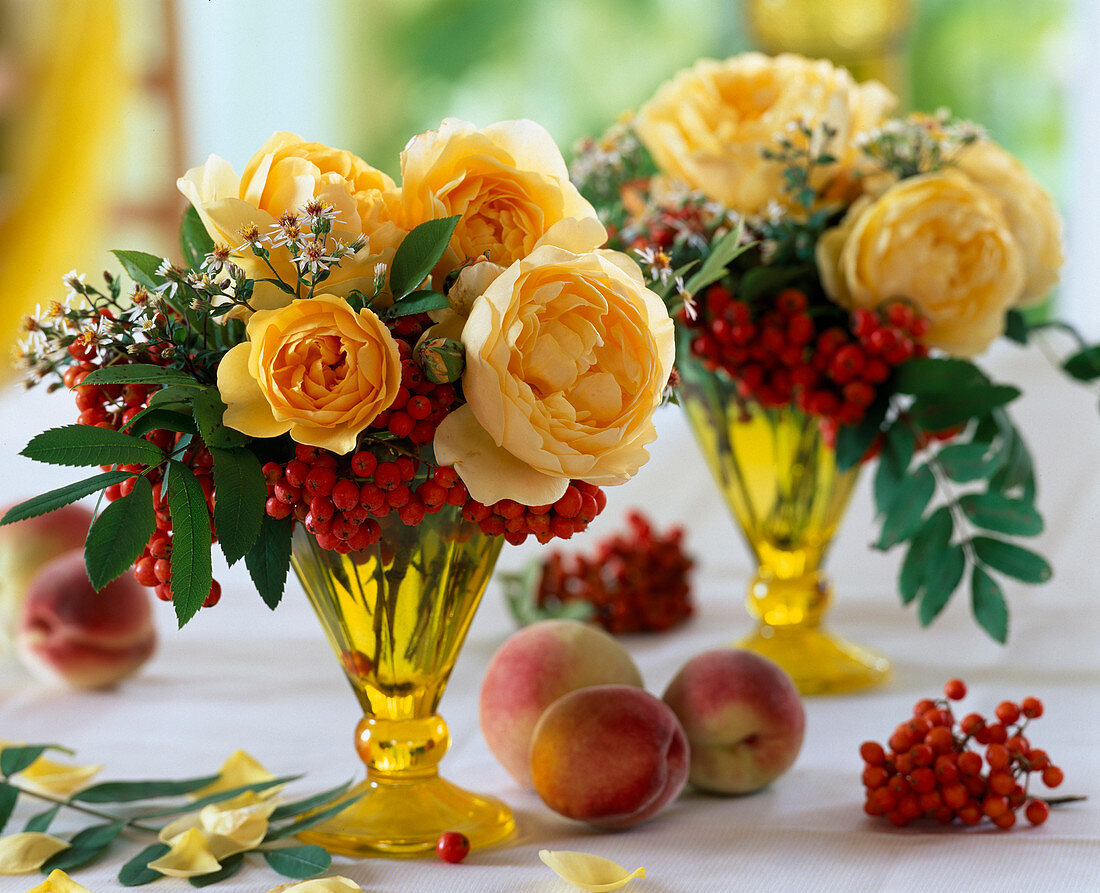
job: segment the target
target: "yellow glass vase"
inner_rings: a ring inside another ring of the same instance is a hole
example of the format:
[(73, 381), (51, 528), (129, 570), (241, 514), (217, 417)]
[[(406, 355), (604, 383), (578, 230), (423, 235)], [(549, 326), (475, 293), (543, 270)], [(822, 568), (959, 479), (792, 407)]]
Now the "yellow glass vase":
[(345, 810), (299, 836), (332, 852), (355, 856), (413, 856), (432, 852), (441, 833), (452, 830), (465, 834), (474, 848), (502, 841), (515, 831), (511, 810), (497, 799), (473, 794), (439, 777), (437, 767), (449, 745), (448, 727), (436, 710), (498, 556), (503, 538), (483, 535), (476, 525), (463, 520), (458, 508), (447, 506), (415, 527), (407, 527), (393, 514), (381, 520), (383, 537), (374, 547), (346, 555), (320, 549), (313, 537), (298, 524), (293, 538), (292, 564), (365, 713), (356, 730), (356, 750), (367, 767), (367, 779), (349, 794), (360, 796)]
[(837, 693), (874, 685), (886, 679), (891, 668), (886, 658), (831, 634), (822, 623), (833, 591), (821, 568), (830, 544), (845, 511), (858, 476), (858, 466), (842, 472), (837, 470), (834, 451), (825, 441), (815, 420), (792, 406), (769, 410), (739, 398), (735, 384), (722, 371), (709, 371), (689, 355), (685, 338), (677, 365), (681, 375), (680, 399), (706, 460), (759, 566), (749, 587), (747, 607), (758, 623), (754, 632), (736, 644), (772, 658), (790, 674), (802, 694)]

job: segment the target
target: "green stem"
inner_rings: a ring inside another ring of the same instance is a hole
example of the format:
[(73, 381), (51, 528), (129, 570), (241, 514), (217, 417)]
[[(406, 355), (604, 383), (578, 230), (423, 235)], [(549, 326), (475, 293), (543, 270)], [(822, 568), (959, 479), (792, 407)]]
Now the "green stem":
[(10, 778), (5, 777), (5, 782), (22, 794), (49, 803), (65, 807), (82, 813), (89, 816), (114, 823), (121, 822), (125, 826), (135, 830), (155, 835), (159, 834), (160, 828), (144, 824), (131, 819), (121, 819), (116, 816), (74, 802), (70, 799), (62, 799), (22, 787), (12, 782)]

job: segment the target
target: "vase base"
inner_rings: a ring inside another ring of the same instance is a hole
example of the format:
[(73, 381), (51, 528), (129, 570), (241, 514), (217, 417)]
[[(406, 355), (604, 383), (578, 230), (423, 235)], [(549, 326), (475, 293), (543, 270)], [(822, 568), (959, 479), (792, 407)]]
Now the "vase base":
[(349, 796), (363, 795), (344, 811), (297, 836), (304, 842), (319, 845), (332, 853), (356, 857), (384, 856), (395, 857), (414, 857), (433, 853), (439, 836), (446, 831), (456, 831), (466, 835), (473, 850), (501, 842), (514, 834), (515, 822), (510, 807), (495, 798), (474, 794), (433, 775), (425, 780), (394, 783), (378, 783), (369, 779), (350, 791)]
[(805, 627), (786, 630), (762, 625), (753, 634), (738, 642), (737, 646), (754, 651), (773, 660), (790, 674), (800, 693), (804, 695), (843, 693), (876, 686), (889, 679), (891, 669), (890, 662), (879, 654), (830, 634), (821, 628)]

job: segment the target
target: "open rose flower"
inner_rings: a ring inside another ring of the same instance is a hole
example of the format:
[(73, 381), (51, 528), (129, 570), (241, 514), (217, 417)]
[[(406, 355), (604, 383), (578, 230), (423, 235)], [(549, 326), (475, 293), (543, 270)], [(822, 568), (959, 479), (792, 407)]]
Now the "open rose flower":
[(297, 300), (281, 309), (255, 312), (247, 324), (248, 341), (236, 345), (225, 355), (218, 369), (218, 387), (225, 405), (224, 424), (252, 437), (274, 437), (287, 432), (294, 441), (344, 454), (354, 449), (358, 435), (393, 402), (401, 383), (401, 361), (396, 342), (385, 325), (369, 308), (356, 312), (342, 299), (328, 294)]
[[(343, 296), (356, 287), (369, 292), (376, 262), (389, 263), (405, 233), (394, 223), (399, 193), (390, 177), (348, 152), (305, 141), (293, 133), (275, 133), (248, 162), (239, 178), (227, 161), (212, 155), (204, 165), (191, 169), (176, 184), (195, 208), (214, 242), (234, 249), (242, 245), (242, 231), (255, 227), (262, 236), (270, 236), (280, 217), (286, 212), (297, 213), (313, 199), (333, 208), (336, 215), (328, 245), (337, 239), (346, 246), (365, 235), (368, 246), (341, 261), (325, 282), (325, 291)], [(271, 279), (271, 269), (246, 246), (233, 255), (233, 260), (252, 279)], [(291, 297), (273, 285), (259, 282), (251, 304), (258, 309), (272, 309), (287, 304)], [(296, 283), (298, 273), (286, 244), (271, 248), (270, 262), (284, 282)], [(302, 222), (306, 238), (311, 239), (307, 222)]]
[(474, 303), (462, 333), (467, 365), (462, 381), (467, 404), (446, 417), (436, 433), (435, 450), (438, 462), (454, 465), (473, 497), (487, 505), (507, 497), (527, 505), (554, 503), (565, 491), (571, 478), (602, 485), (623, 483), (649, 458), (645, 446), (656, 437), (652, 417), (668, 379), (674, 358), (673, 324), (660, 298), (646, 288), (636, 264), (623, 254), (607, 251), (580, 253), (545, 244), (500, 274)]
[(858, 85), (848, 72), (824, 60), (810, 60), (791, 53), (770, 57), (753, 51), (722, 61), (703, 59), (665, 83), (637, 113), (634, 128), (663, 173), (747, 216), (764, 212), (770, 203), (784, 201), (783, 162), (763, 158), (762, 149), (777, 148), (776, 139), (789, 134), (789, 126), (799, 121), (814, 129), (826, 123), (837, 132), (828, 149), (837, 157), (841, 168), (823, 170), (813, 185), (824, 188), (830, 185), (822, 178), (844, 174), (860, 160), (855, 138), (878, 124), (896, 103), (896, 98), (877, 81)]
[(840, 226), (826, 232), (817, 245), (817, 261), (824, 288), (832, 300), (849, 309), (863, 308), (874, 309), (894, 299), (908, 300), (931, 322), (924, 343), (954, 355), (968, 358), (980, 354), (1003, 330), (1006, 311), (1017, 301), (1024, 284), (1024, 261), (996, 200), (959, 172), (949, 170), (904, 179), (885, 191), (877, 200), (865, 199), (853, 206)]
[[(438, 130), (417, 135), (408, 143), (401, 158), (403, 223), (407, 229), (432, 219), (462, 214), (448, 249), (434, 271), (438, 286), (444, 277), (467, 260), (484, 255), (495, 264), (506, 266), (527, 255), (554, 224), (566, 218), (597, 218), (594, 210), (569, 180), (567, 168), (557, 146), (544, 128), (529, 120), (505, 121), (478, 130), (473, 124), (456, 119), (445, 119)], [(595, 249), (607, 238), (599, 225), (597, 240), (584, 249)]]

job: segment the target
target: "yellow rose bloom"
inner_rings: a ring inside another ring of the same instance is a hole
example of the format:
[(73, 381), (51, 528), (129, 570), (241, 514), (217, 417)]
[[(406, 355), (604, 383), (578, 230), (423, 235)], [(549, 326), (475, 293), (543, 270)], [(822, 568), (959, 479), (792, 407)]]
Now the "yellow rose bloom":
[(1053, 201), (1015, 157), (993, 142), (982, 141), (965, 148), (955, 159), (955, 165), (975, 183), (993, 194), (1000, 203), (1006, 221), (1023, 255), (1025, 266), (1025, 284), (1015, 304), (1028, 307), (1042, 301), (1058, 281), (1061, 267), (1064, 261), (1061, 237), (1061, 221)]
[(280, 309), (255, 312), (247, 324), (248, 340), (230, 349), (218, 367), (218, 388), (227, 407), (223, 420), (227, 426), (253, 437), (274, 437), (288, 432), (294, 441), (345, 454), (354, 449), (358, 435), (393, 402), (401, 383), (401, 360), (396, 342), (383, 322), (369, 308), (354, 312), (343, 299), (328, 294), (297, 300)]
[[(369, 244), (354, 255), (343, 259), (324, 283), (326, 292), (342, 296), (357, 288), (369, 292), (376, 262), (389, 263), (405, 234), (395, 223), (399, 193), (391, 178), (350, 153), (300, 139), (297, 135), (282, 132), (274, 134), (247, 164), (240, 178), (228, 162), (212, 155), (204, 165), (191, 169), (177, 181), (178, 188), (196, 209), (213, 241), (234, 249), (242, 245), (242, 231), (254, 226), (265, 237), (285, 212), (299, 213), (306, 202), (315, 199), (334, 208), (337, 214), (330, 237), (346, 245), (365, 235)], [(273, 309), (289, 303), (291, 296), (269, 284), (258, 283), (252, 305), (258, 309)], [(272, 278), (271, 270), (246, 247), (233, 255), (233, 260), (252, 279)], [(285, 282), (294, 285), (298, 275), (286, 245), (271, 248), (271, 264)]]
[(895, 184), (875, 200), (866, 199), (854, 204), (839, 227), (826, 232), (817, 245), (817, 263), (826, 294), (847, 309), (873, 309), (896, 298), (910, 301), (931, 323), (924, 343), (953, 355), (968, 358), (980, 354), (1003, 330), (1006, 311), (1016, 302), (1024, 282), (1024, 262), (996, 201), (962, 174), (950, 170), (907, 178)]
[[(449, 247), (433, 272), (436, 283), (467, 260), (485, 254), (492, 263), (505, 267), (528, 254), (553, 225), (567, 218), (596, 218), (596, 212), (571, 183), (560, 151), (545, 129), (529, 120), (505, 121), (481, 129), (458, 119), (445, 119), (438, 130), (424, 133), (412, 138), (401, 155), (403, 225), (407, 229), (436, 218), (461, 215)], [(602, 226), (597, 226), (595, 240), (586, 250), (595, 249), (607, 239)]]
[(855, 138), (879, 124), (896, 104), (896, 98), (879, 82), (856, 83), (849, 73), (825, 60), (811, 60), (791, 53), (772, 57), (752, 51), (721, 61), (705, 59), (672, 77), (638, 112), (633, 125), (661, 172), (747, 216), (765, 212), (770, 202), (785, 203), (783, 163), (763, 158), (762, 149), (777, 148), (777, 138), (789, 134), (789, 126), (800, 121), (815, 129), (827, 122), (837, 133), (829, 148), (840, 164), (820, 173), (813, 186), (828, 189), (830, 176), (850, 183), (851, 170), (860, 160)]
[(599, 485), (623, 483), (649, 458), (645, 446), (656, 437), (652, 416), (660, 401), (674, 361), (674, 326), (660, 298), (646, 287), (637, 266), (624, 254), (608, 251), (577, 253), (547, 244), (509, 267), (476, 299), (462, 333), (467, 365), (462, 381), (467, 404), (446, 417), (436, 433), (435, 452), (440, 464), (453, 464), (473, 497), (487, 505), (508, 497), (529, 506), (555, 502), (565, 491), (571, 478)]

